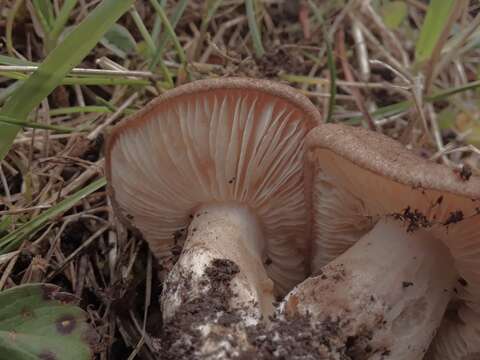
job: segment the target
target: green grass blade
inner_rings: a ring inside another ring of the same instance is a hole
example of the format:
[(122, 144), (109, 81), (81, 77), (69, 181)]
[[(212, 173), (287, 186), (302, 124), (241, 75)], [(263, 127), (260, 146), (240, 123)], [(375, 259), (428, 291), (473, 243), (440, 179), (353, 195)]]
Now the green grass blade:
[[(168, 34), (165, 31), (160, 38), (158, 46), (149, 66), (149, 71), (154, 71), (154, 70), (158, 64), (162, 73), (170, 88), (174, 86), (173, 81), (171, 77), (170, 72), (167, 67), (164, 63), (162, 58), (164, 50), (168, 42), (169, 38)], [(181, 0), (175, 8), (170, 23), (174, 29), (184, 12), (188, 4), (188, 0)]]
[(130, 10), (130, 16), (131, 14), (133, 20), (144, 40), (148, 48), (151, 55), (153, 55), (156, 51), (156, 46), (153, 40), (140, 15), (134, 6), (132, 6)]
[(52, 28), (54, 20), (53, 7), (52, 2), (48, 0), (33, 0), (32, 3), (35, 10), (36, 15), (46, 35), (48, 35)]
[(113, 112), (112, 110), (105, 106), (91, 105), (86, 105), (88, 106), (84, 106), (66, 107), (53, 109), (49, 111), (49, 115), (52, 116), (68, 115), (72, 114), (85, 113), (109, 113)]
[[(467, 91), (475, 89), (480, 88), (480, 80), (471, 82), (464, 85), (446, 90), (440, 91), (430, 96), (426, 96), (425, 99), (426, 102), (431, 103), (444, 100), (453, 95)], [(378, 118), (394, 116), (408, 110), (412, 106), (414, 105), (414, 102), (409, 100), (410, 101), (404, 101), (382, 107), (371, 113), (372, 117), (376, 119)], [(356, 124), (360, 122), (363, 116), (357, 116), (345, 121), (345, 123), (350, 124)]]
[(162, 7), (156, 0), (150, 0), (150, 2), (154, 8), (161, 20), (166, 32), (173, 42), (175, 48), (178, 56), (182, 64), (186, 64), (187, 58), (185, 53), (176, 35), (173, 27), (165, 13)]
[(29, 128), (41, 129), (50, 130), (61, 133), (71, 133), (77, 131), (76, 129), (67, 127), (52, 125), (38, 123), (34, 122), (24, 121), (20, 121), (16, 119), (10, 118), (6, 116), (2, 115), (0, 115), (0, 123), (5, 123), (11, 125), (16, 125)]
[(77, 3), (78, 0), (65, 0), (61, 9), (59, 13), (52, 26), (52, 29), (49, 36), (49, 40), (52, 46), (56, 45), (59, 37), (65, 26), (73, 9)]
[(427, 60), (432, 54), (445, 26), (447, 25), (449, 17), (455, 6), (455, 0), (431, 0), (428, 9), (426, 17), (421, 29), (420, 35), (416, 45), (415, 56), (417, 63)]
[[(141, 79), (123, 78), (92, 75), (93, 76), (70, 77), (66, 77), (60, 81), (59, 85), (92, 85), (90, 86), (99, 85), (109, 85), (113, 86), (120, 85), (135, 85), (146, 86), (151, 84), (149, 80)], [(27, 74), (16, 72), (4, 72), (0, 71), (0, 76), (7, 78), (23, 81), (25, 81), (29, 78)]]
[[(19, 82), (17, 81), (0, 90), (0, 104), (3, 104), (16, 90), (20, 85), (21, 87), (21, 82)], [(0, 137), (1, 139), (1, 135)]]
[(43, 228), (49, 221), (65, 212), (85, 197), (106, 185), (106, 178), (100, 178), (92, 183), (66, 198), (54, 206), (35, 217), (4, 237), (0, 238), (0, 254), (15, 250), (25, 238), (34, 234)]
[(0, 65), (4, 65), (21, 66), (34, 66), (37, 64), (25, 60), (12, 57), (4, 55), (0, 55)]
[(262, 42), (260, 30), (258, 27), (253, 0), (245, 0), (246, 10), (248, 22), (249, 27), (255, 52), (257, 57), (262, 57), (265, 53), (265, 51)]
[[(11, 95), (0, 112), (1, 115), (21, 120), (26, 119), (29, 113), (48, 95), (61, 83), (66, 74), (86, 56), (102, 36), (117, 20), (123, 14), (127, 11), (135, 0), (104, 0), (71, 32), (64, 39), (47, 57), (37, 70)], [(0, 161), (4, 158), (20, 128), (16, 125), (2, 124), (0, 128)]]

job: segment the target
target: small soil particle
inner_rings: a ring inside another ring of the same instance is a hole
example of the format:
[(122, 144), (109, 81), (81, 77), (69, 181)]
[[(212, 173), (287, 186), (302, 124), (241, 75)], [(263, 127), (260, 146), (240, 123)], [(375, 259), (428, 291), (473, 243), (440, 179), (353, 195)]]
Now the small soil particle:
[(472, 169), (470, 165), (466, 164), (464, 164), (460, 170), (456, 169), (454, 171), (459, 177), (461, 181), (467, 181), (471, 178), (472, 174)]
[(445, 226), (452, 224), (458, 223), (464, 219), (464, 215), (462, 211), (460, 210), (458, 210), (450, 213), (448, 218), (447, 219), (444, 223)]

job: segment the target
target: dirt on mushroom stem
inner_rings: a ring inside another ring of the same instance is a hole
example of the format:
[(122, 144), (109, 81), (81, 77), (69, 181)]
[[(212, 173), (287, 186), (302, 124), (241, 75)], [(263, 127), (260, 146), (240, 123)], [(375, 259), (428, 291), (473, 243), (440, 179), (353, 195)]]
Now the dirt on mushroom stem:
[[(235, 352), (237, 347), (241, 345), (235, 335), (238, 325), (241, 321), (243, 308), (231, 308), (232, 299), (237, 296), (230, 286), (230, 282), (240, 270), (235, 263), (227, 259), (214, 259), (206, 269), (202, 279), (196, 284), (201, 287), (199, 295), (189, 299), (189, 290), (192, 285), (192, 271), (182, 269), (181, 280), (184, 286), (181, 296), (182, 305), (176, 312), (174, 317), (165, 323), (159, 343), (164, 359), (230, 358)], [(201, 350), (209, 340), (215, 343), (224, 342), (223, 346), (218, 348), (217, 353), (205, 354)], [(210, 327), (205, 331), (206, 326)]]
[[(286, 297), (283, 306), (286, 314), (312, 314), (312, 321), (320, 323), (335, 317), (341, 318), (344, 326), (339, 329), (341, 340), (345, 344), (365, 332), (370, 334), (369, 342), (363, 343), (363, 350), (370, 350), (369, 358), (376, 359), (391, 354), (396, 359), (406, 359), (415, 358), (426, 351), (440, 323), (446, 307), (452, 295), (457, 276), (449, 250), (429, 234), (429, 227), (419, 212), (409, 210), (396, 217), (388, 217), (382, 220), (368, 233), (347, 251), (323, 268), (321, 273), (303, 282)], [(364, 359), (365, 355), (359, 355), (358, 359)]]
[[(321, 321), (317, 321), (309, 314), (282, 315), (278, 313), (270, 318), (268, 322), (262, 322), (253, 326), (244, 326), (242, 320), (244, 309), (240, 308), (232, 309), (228, 305), (236, 295), (231, 286), (231, 281), (239, 271), (238, 265), (227, 259), (214, 259), (204, 273), (205, 278), (199, 284), (204, 287), (202, 295), (189, 299), (184, 299), (183, 305), (172, 320), (164, 324), (161, 336), (157, 341), (163, 359), (237, 359), (241, 360), (252, 359), (299, 359), (306, 360), (323, 358), (345, 360), (363, 359), (367, 356), (377, 354), (379, 360), (390, 353), (387, 348), (371, 345), (372, 331), (365, 328), (354, 335), (345, 335), (344, 329), (349, 326), (349, 320), (344, 320), (340, 317), (334, 318), (329, 317)], [(202, 353), (202, 348), (210, 341), (223, 344), (216, 352)], [(190, 285), (192, 273), (186, 270), (182, 275), (183, 281)], [(212, 329), (206, 336), (203, 328), (208, 324)]]

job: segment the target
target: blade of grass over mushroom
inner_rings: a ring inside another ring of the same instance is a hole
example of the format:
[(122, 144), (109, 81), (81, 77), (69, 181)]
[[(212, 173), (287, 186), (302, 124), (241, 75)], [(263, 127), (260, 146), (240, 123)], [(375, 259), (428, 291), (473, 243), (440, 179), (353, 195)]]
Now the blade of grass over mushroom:
[(258, 57), (262, 57), (265, 53), (261, 37), (260, 29), (259, 29), (256, 17), (254, 2), (254, 0), (245, 0), (246, 11), (247, 15), (248, 23), (253, 44), (255, 52)]
[[(1, 115), (18, 119), (25, 119), (34, 108), (61, 83), (66, 74), (88, 54), (102, 36), (130, 6), (135, 0), (105, 0), (100, 3), (73, 31), (69, 33), (61, 43), (51, 52), (40, 66), (9, 98), (0, 112)], [(6, 124), (0, 124), (0, 160), (4, 158), (21, 126)]]
[(65, 212), (85, 197), (106, 185), (106, 178), (100, 178), (73, 194), (64, 199), (54, 206), (43, 212), (29, 221), (25, 223), (4, 237), (0, 238), (0, 254), (3, 254), (13, 250), (17, 249), (25, 238), (34, 234), (40, 230), (51, 220)]
[(0, 348), (2, 352), (2, 359), (20, 360), (43, 359), (61, 359), (84, 360), (91, 359), (93, 351), (92, 346), (89, 342), (89, 332), (92, 331), (87, 324), (85, 312), (76, 306), (76, 298), (70, 294), (61, 292), (59, 287), (49, 284), (24, 284), (0, 292)]
[(415, 57), (418, 64), (428, 59), (432, 54), (438, 41), (440, 38), (446, 24), (455, 5), (455, 0), (432, 0), (429, 5), (426, 17), (421, 29), (420, 35), (417, 42), (415, 50)]

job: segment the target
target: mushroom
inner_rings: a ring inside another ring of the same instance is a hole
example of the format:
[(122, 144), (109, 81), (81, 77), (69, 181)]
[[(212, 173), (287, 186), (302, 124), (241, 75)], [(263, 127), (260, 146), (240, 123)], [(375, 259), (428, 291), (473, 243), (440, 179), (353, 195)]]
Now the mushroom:
[[(307, 98), (286, 86), (263, 80), (232, 78), (196, 81), (167, 92), (129, 120), (114, 129), (107, 146), (106, 163), (109, 192), (118, 215), (141, 232), (161, 264), (168, 272), (162, 295), (163, 320), (170, 323), (178, 314), (202, 316), (199, 322), (225, 323), (225, 314), (238, 314), (246, 325), (254, 324), (273, 312), (274, 294), (272, 280), (277, 294), (284, 294), (305, 277), (307, 266), (305, 260), (307, 216), (304, 195), (304, 142), (306, 133), (321, 121), (319, 113)], [(187, 305), (198, 306), (186, 314)]]
[(336, 350), (360, 359), (422, 359), (432, 340), (439, 331), (429, 351), (428, 359), (479, 359), (480, 332), (480, 177), (465, 177), (448, 167), (428, 161), (415, 155), (393, 139), (364, 129), (326, 123), (312, 131), (307, 138), (307, 158), (313, 170), (312, 269), (313, 276), (300, 284), (287, 295), (281, 307), (283, 312), (289, 316), (310, 313), (314, 322), (334, 324), (336, 333), (342, 340)]

